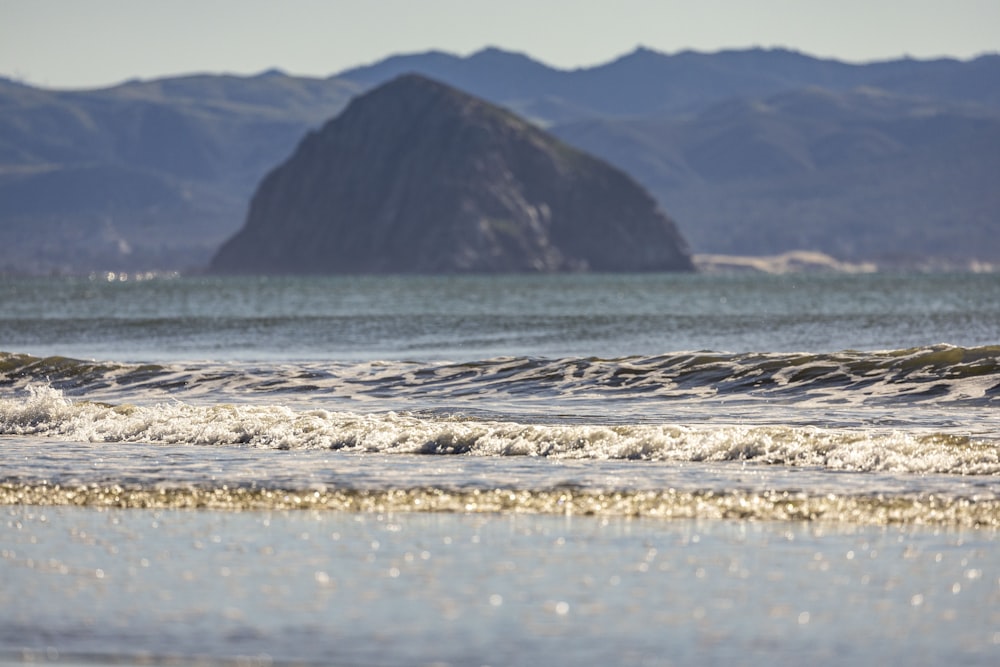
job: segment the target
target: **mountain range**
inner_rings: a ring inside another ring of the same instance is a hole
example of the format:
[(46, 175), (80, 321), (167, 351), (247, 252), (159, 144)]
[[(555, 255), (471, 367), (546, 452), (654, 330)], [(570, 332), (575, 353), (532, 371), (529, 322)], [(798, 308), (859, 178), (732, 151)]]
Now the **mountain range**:
[(0, 79), (0, 272), (52, 272), (198, 270), (245, 221), (251, 194), (265, 175), (292, 154), (303, 137), (343, 110), (351, 99), (403, 73), (417, 72), (512, 110), (565, 141), (623, 169), (654, 195), (697, 253), (770, 255), (791, 250), (820, 251), (844, 260), (874, 261), (883, 265), (1000, 263), (1000, 106), (1000, 55), (985, 55), (972, 60), (901, 60), (854, 65), (779, 49), (665, 54), (642, 48), (602, 66), (558, 71), (523, 55), (490, 48), (465, 57), (436, 52), (398, 56), (322, 79), (291, 76), (275, 70), (249, 77), (201, 75), (125, 83), (101, 90), (46, 90)]

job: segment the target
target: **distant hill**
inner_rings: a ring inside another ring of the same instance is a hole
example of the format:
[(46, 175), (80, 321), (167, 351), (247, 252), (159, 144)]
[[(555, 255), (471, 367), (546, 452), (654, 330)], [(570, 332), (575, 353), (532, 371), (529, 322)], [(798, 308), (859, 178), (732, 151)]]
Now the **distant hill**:
[(840, 93), (813, 87), (764, 98), (743, 98), (721, 103), (688, 118), (597, 119), (552, 127), (553, 132), (568, 142), (601, 156), (632, 174), (670, 208), (693, 247), (703, 253), (769, 255), (802, 249), (817, 250), (847, 261), (874, 261), (883, 265), (945, 264), (959, 266), (971, 257), (996, 262), (1000, 257), (1000, 134), (1000, 114), (988, 107), (937, 102), (866, 89)]
[(204, 266), (219, 245), (241, 222), (251, 193), (264, 172), (285, 156), (304, 133), (340, 109), (359, 89), (349, 82), (293, 78), (275, 72), (255, 77), (200, 76), (127, 83), (108, 89), (89, 91), (47, 91), (0, 80), (0, 270), (77, 273), (98, 270), (176, 270)]
[(420, 75), (403, 75), (354, 100), (342, 114), (305, 138), (290, 159), (266, 177), (254, 196), (245, 227), (223, 246), (210, 265), (213, 271), (228, 273), (298, 274), (303, 273), (409, 273), (693, 270), (692, 261), (674, 223), (660, 212), (651, 196), (622, 172), (563, 143), (510, 112)]
[(993, 183), (1000, 180), (996, 159), (996, 120), (1000, 111), (1000, 56), (988, 55), (967, 61), (907, 59), (859, 65), (825, 60), (781, 49), (667, 54), (641, 49), (600, 66), (568, 71), (554, 69), (521, 54), (487, 49), (465, 58), (437, 52), (393, 57), (325, 79), (291, 77), (275, 70), (251, 77), (205, 75), (132, 82), (101, 90), (59, 91), (39, 89), (0, 79), (0, 272), (186, 269), (205, 265), (219, 244), (242, 225), (252, 191), (268, 171), (288, 157), (305, 134), (344, 109), (351, 98), (408, 71), (418, 72), (505, 107), (623, 169), (650, 190), (676, 221), (695, 252), (774, 254), (799, 249), (823, 252), (843, 260), (962, 263), (972, 260), (1000, 263), (1000, 215)]
[(817, 58), (786, 49), (753, 49), (705, 53), (689, 51), (666, 55), (643, 47), (603, 65), (567, 71), (553, 69), (522, 54), (488, 48), (464, 58), (439, 51), (390, 57), (375, 64), (343, 71), (336, 77), (368, 88), (407, 72), (418, 72), (508, 107), (545, 125), (601, 116), (631, 117), (689, 114), (730, 98), (767, 96), (808, 87), (820, 87), (833, 91), (847, 91), (864, 85), (889, 92), (956, 102), (972, 102), (1000, 107), (1000, 55), (986, 55), (971, 61), (945, 59), (922, 61), (909, 59), (863, 64), (853, 64)]

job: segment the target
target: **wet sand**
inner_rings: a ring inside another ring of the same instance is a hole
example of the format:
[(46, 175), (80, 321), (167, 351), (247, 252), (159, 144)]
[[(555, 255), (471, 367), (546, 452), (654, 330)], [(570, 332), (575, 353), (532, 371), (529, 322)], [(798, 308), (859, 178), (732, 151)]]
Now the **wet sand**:
[(441, 513), (380, 514), (327, 511), (238, 512), (10, 506), (0, 508), (0, 663), (96, 664), (593, 665), (830, 664), (991, 665), (1000, 663), (1000, 532), (988, 529), (781, 522), (713, 521)]

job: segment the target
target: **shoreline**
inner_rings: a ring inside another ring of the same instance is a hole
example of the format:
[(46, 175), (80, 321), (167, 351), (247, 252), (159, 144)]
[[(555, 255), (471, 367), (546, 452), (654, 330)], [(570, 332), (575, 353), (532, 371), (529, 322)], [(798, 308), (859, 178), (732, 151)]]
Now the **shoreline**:
[(697, 490), (590, 490), (563, 488), (530, 490), (513, 488), (469, 489), (422, 487), (392, 489), (312, 488), (261, 488), (225, 485), (215, 488), (198, 486), (145, 488), (126, 485), (65, 485), (42, 483), (0, 482), (0, 506), (75, 507), (98, 509), (203, 510), (231, 512), (305, 510), (356, 513), (484, 514), (640, 518), (668, 520), (748, 520), (766, 522), (794, 521), (867, 526), (904, 525), (1000, 529), (1000, 498), (946, 497), (932, 493), (862, 494), (810, 494), (789, 490), (729, 491)]

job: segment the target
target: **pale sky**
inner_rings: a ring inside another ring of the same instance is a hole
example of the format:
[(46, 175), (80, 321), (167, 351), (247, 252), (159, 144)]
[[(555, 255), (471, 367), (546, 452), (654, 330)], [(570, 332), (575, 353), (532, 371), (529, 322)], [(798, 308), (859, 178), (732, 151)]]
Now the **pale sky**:
[(701, 51), (753, 47), (785, 47), (818, 56), (860, 62), (909, 56), (922, 59), (943, 56), (965, 59), (1000, 50), (1000, 0), (332, 0), (0, 0), (0, 75), (46, 87), (77, 88), (110, 85), (131, 78), (150, 78), (198, 72), (251, 74), (275, 67), (296, 75), (327, 76), (356, 65), (371, 63), (390, 55), (437, 49), (464, 56), (489, 45), (524, 53), (550, 65), (566, 69), (608, 62), (640, 45), (670, 54), (689, 48)]

